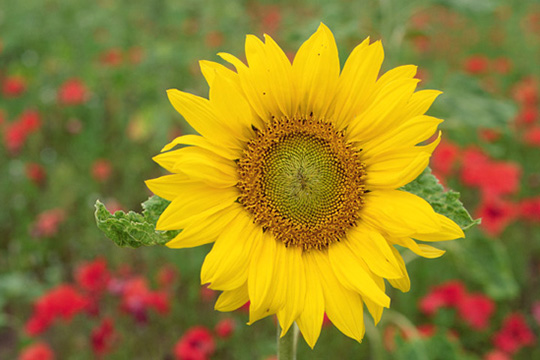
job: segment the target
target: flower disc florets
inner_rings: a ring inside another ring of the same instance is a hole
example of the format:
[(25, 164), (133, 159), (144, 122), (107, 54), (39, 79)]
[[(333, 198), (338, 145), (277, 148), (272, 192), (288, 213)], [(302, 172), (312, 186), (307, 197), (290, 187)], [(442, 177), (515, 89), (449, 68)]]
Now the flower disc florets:
[(342, 132), (336, 130), (332, 124), (311, 118), (274, 118), (265, 130), (256, 130), (256, 136), (248, 142), (247, 147), (237, 165), (240, 179), (237, 186), (241, 193), (239, 200), (254, 216), (255, 221), (287, 245), (301, 246), (305, 251), (313, 248), (322, 249), (343, 237), (347, 229), (354, 225), (363, 202), (365, 167), (360, 160), (359, 151), (346, 141)]

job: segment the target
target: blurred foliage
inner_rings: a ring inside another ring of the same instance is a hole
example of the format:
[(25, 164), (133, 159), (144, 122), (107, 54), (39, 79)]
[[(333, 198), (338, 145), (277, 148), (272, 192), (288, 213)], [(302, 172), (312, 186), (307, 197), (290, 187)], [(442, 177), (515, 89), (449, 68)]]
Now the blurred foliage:
[[(175, 342), (189, 326), (201, 324), (212, 327), (221, 315), (212, 311), (212, 302), (201, 301), (198, 271), (208, 247), (175, 251), (158, 246), (135, 250), (116, 247), (96, 228), (93, 207), (98, 198), (105, 204), (97, 207), (99, 221), (136, 220), (144, 229), (155, 222), (154, 206), (138, 207), (150, 194), (143, 181), (161, 175), (161, 170), (150, 158), (177, 134), (193, 132), (167, 102), (165, 90), (174, 87), (206, 97), (207, 87), (196, 63), (201, 59), (220, 61), (216, 53), (222, 50), (242, 57), (245, 35), (269, 33), (290, 54), (323, 22), (334, 31), (343, 64), (348, 53), (366, 37), (383, 40), (385, 55), (384, 70), (406, 63), (418, 64), (423, 88), (436, 88), (445, 92), (428, 113), (445, 119), (442, 136), (462, 146), (480, 146), (492, 157), (522, 164), (521, 186), (516, 199), (540, 195), (540, 153), (526, 145), (514, 127), (518, 107), (512, 92), (515, 84), (525, 78), (539, 79), (540, 37), (531, 15), (540, 13), (539, 0), (411, 0), (325, 1), (321, 0), (277, 1), (234, 0), (224, 1), (27, 0), (0, 2), (0, 85), (14, 75), (25, 80), (26, 90), (19, 96), (0, 95), (0, 129), (4, 146), (0, 146), (0, 254), (0, 358), (16, 358), (21, 348), (32, 341), (24, 332), (24, 325), (32, 309), (32, 301), (52, 286), (73, 280), (73, 270), (82, 262), (103, 255), (114, 270), (128, 265), (151, 279), (162, 264), (171, 263), (179, 270), (182, 280), (174, 290), (175, 301), (169, 316), (153, 316), (144, 327), (119, 316), (117, 327), (123, 333), (121, 344), (109, 358), (164, 358), (170, 355)], [(413, 287), (407, 295), (389, 289), (393, 311), (399, 312), (410, 328), (433, 320), (418, 311), (418, 301), (435, 285), (455, 277), (498, 300), (491, 327), (483, 333), (463, 329), (456, 340), (440, 334), (428, 339), (398, 340), (392, 352), (384, 341), (385, 319), (359, 345), (332, 327), (324, 328), (315, 350), (299, 341), (299, 358), (450, 359), (481, 359), (493, 346), (490, 337), (507, 313), (518, 310), (530, 315), (532, 304), (539, 299), (540, 235), (537, 225), (521, 222), (510, 226), (499, 236), (488, 236), (480, 229), (470, 228), (465, 239), (440, 245), (448, 254), (434, 262), (404, 251)], [(216, 359), (263, 359), (275, 353), (275, 327), (271, 318), (249, 326), (239, 325), (233, 337), (219, 344)], [(87, 335), (93, 325), (77, 317), (72, 323), (52, 329), (45, 337), (61, 358), (91, 359)], [(9, 127), (28, 109), (38, 110), (42, 122), (38, 132), (31, 133), (18, 151), (10, 151), (6, 145)], [(466, 59), (477, 54), (512, 62), (509, 71), (472, 74), (464, 70)], [(72, 105), (60, 102), (59, 89), (70, 79), (78, 78), (87, 90), (85, 100)], [(444, 185), (459, 190), (466, 208), (475, 209), (480, 200), (478, 192), (453, 179)], [(438, 197), (429, 201), (441, 212), (447, 201), (457, 201), (455, 191), (444, 192), (431, 176), (421, 178), (437, 188)], [(485, 142), (477, 134), (487, 127), (502, 133), (498, 142)], [(28, 164), (39, 164), (45, 171), (44, 179), (36, 182), (28, 174)], [(540, 358), (539, 348), (515, 354), (514, 359)], [(465, 228), (472, 220), (455, 205), (456, 219)], [(99, 175), (98, 160), (110, 163), (110, 175)], [(50, 210), (61, 210), (52, 221), (40, 216)], [(124, 209), (112, 218), (105, 208)], [(247, 321), (245, 313), (237, 313), (240, 325)], [(144, 241), (163, 242), (162, 234)], [(132, 244), (132, 238), (118, 238), (125, 244)]]

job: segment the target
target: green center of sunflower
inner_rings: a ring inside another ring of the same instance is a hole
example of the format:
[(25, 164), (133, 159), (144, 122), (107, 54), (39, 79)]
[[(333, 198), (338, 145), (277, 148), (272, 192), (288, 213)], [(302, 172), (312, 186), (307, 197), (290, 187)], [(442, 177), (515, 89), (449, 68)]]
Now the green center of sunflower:
[(269, 148), (265, 155), (265, 167), (262, 173), (262, 189), (268, 200), (272, 202), (281, 213), (297, 222), (312, 224), (323, 222), (330, 213), (337, 208), (338, 194), (342, 180), (340, 176), (341, 170), (339, 162), (335, 160), (328, 143), (321, 139), (301, 133), (287, 135), (273, 146)]
[(332, 124), (312, 119), (283, 118), (274, 120), (265, 130), (256, 132), (256, 136), (249, 142), (243, 156), (238, 162), (240, 202), (254, 217), (255, 221), (287, 245), (301, 246), (304, 250), (325, 248), (331, 243), (343, 238), (347, 229), (354, 225), (363, 202), (362, 196), (364, 192), (363, 179), (365, 175), (364, 166), (359, 157), (359, 153), (351, 144), (346, 142), (342, 132), (336, 131)]

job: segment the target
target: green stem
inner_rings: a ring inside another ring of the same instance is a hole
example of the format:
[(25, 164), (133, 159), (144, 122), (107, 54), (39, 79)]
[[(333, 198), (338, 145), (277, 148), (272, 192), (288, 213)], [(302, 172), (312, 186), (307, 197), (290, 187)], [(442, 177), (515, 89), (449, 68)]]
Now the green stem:
[[(365, 321), (366, 336), (369, 340), (371, 346), (373, 358), (379, 360), (386, 360), (386, 352), (384, 348), (383, 343), (381, 336), (379, 332), (371, 321)], [(368, 317), (364, 315), (365, 320)]]
[(296, 353), (298, 334), (299, 330), (295, 322), (293, 324), (286, 334), (282, 337), (280, 337), (281, 329), (278, 323), (277, 328), (278, 355), (278, 360), (296, 360)]

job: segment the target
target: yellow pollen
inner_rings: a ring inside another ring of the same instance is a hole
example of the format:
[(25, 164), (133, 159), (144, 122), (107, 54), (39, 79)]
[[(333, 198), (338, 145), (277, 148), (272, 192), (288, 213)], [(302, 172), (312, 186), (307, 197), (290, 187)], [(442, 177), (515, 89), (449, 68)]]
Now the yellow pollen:
[(306, 251), (313, 248), (324, 249), (330, 244), (343, 238), (347, 229), (356, 224), (359, 211), (363, 204), (365, 166), (360, 160), (359, 151), (345, 141), (343, 133), (335, 130), (332, 124), (310, 118), (285, 118), (273, 119), (266, 129), (257, 131), (255, 137), (249, 141), (241, 159), (237, 162), (239, 177), (238, 188), (240, 192), (239, 202), (253, 215), (255, 222), (259, 224), (287, 246), (300, 246)]

